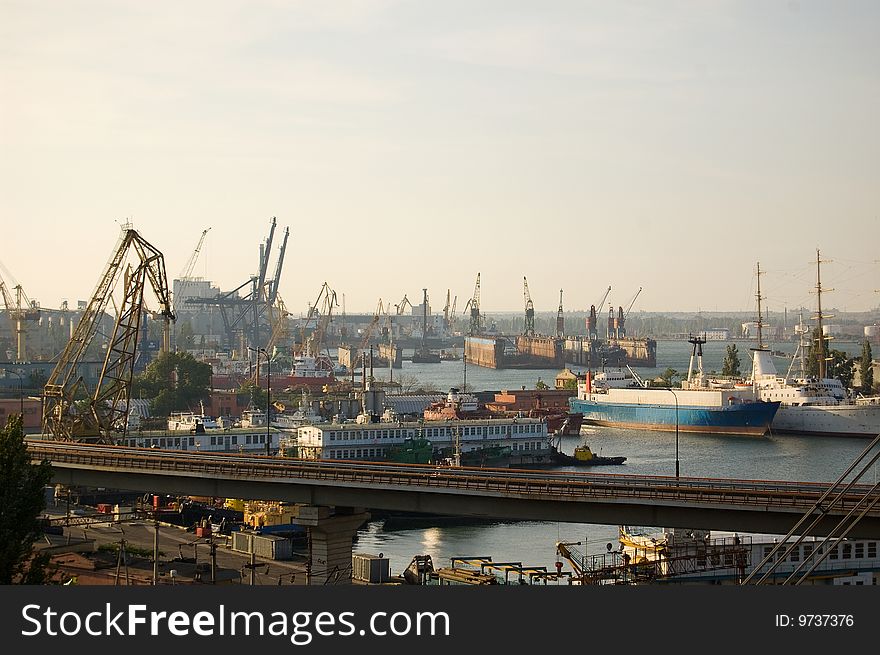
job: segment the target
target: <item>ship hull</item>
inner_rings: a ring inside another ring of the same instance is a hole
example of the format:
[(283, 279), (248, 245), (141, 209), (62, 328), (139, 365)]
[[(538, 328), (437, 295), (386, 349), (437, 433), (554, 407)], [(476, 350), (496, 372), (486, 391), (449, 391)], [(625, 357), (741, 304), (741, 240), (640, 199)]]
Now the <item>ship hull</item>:
[(584, 424), (656, 431), (674, 431), (715, 434), (762, 436), (767, 433), (780, 404), (756, 402), (717, 407), (704, 407), (644, 404), (610, 403), (579, 399), (570, 399), (571, 411), (584, 414)]
[(808, 406), (792, 407), (782, 406), (777, 413), (771, 425), (771, 431), (775, 433), (820, 436), (873, 438), (880, 434), (880, 405), (840, 405), (836, 406)]

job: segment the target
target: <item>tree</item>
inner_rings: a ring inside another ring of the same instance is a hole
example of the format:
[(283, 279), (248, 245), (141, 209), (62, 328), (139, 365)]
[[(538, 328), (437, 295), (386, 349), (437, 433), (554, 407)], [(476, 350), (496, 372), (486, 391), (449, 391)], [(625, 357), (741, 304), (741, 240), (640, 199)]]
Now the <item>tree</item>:
[(805, 365), (805, 372), (808, 377), (818, 377), (819, 373), (818, 352), (819, 343), (822, 336), (818, 326), (812, 330), (812, 336), (808, 350)]
[(187, 319), (181, 323), (178, 334), (179, 336), (178, 342), (180, 348), (186, 350), (194, 348), (195, 344), (194, 333), (191, 322)]
[(52, 480), (52, 467), (46, 459), (37, 465), (31, 463), (24, 438), (21, 416), (15, 415), (8, 419), (5, 427), (0, 430), (0, 584), (10, 584), (14, 582), (37, 584), (44, 582), (46, 578), (45, 565), (48, 558), (42, 557), (31, 558), (33, 544), (41, 533), (39, 517), (45, 506), (45, 488)]
[(831, 350), (828, 356), (827, 369), (827, 376), (830, 378), (835, 378), (841, 381), (842, 385), (847, 389), (851, 387), (854, 376), (856, 358), (848, 358), (845, 352), (838, 350)]
[(722, 374), (724, 376), (735, 377), (740, 376), (741, 372), (740, 373), (741, 362), (736, 344), (727, 345), (727, 353), (723, 363)]
[(208, 398), (210, 389), (212, 369), (209, 364), (198, 362), (189, 352), (182, 351), (171, 353), (162, 353), (151, 363), (143, 373), (135, 378), (132, 389), (133, 398), (141, 395), (151, 398), (151, 410), (154, 415), (166, 416), (173, 411), (183, 411), (192, 409), (196, 404)]
[(261, 409), (266, 407), (267, 399), (267, 394), (266, 390), (258, 386), (252, 381), (243, 383), (238, 392), (240, 399), (248, 399), (252, 407), (260, 408)]
[(867, 338), (863, 341), (862, 353), (859, 362), (859, 367), (861, 386), (861, 390), (863, 394), (871, 394), (873, 387), (873, 356), (870, 343)]
[(546, 390), (550, 388), (541, 378), (538, 378), (535, 389), (540, 390)]
[(664, 373), (658, 376), (661, 386), (672, 387), (674, 383), (674, 378), (679, 375), (678, 371), (671, 368), (667, 368)]
[(577, 391), (577, 387), (578, 381), (575, 377), (570, 379), (564, 379), (562, 388), (565, 390), (572, 390)]

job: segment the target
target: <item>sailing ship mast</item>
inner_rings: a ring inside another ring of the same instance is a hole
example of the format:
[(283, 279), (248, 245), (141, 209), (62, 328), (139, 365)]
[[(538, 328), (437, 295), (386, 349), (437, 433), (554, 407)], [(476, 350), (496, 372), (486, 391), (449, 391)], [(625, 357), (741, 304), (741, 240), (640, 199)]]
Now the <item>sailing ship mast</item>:
[(763, 339), (763, 323), (761, 302), (763, 298), (761, 294), (761, 284), (760, 280), (762, 273), (760, 269), (760, 264), (758, 261), (757, 266), (757, 294), (756, 292), (758, 313), (757, 326), (758, 345), (757, 350), (765, 350)]
[[(826, 366), (827, 358), (825, 344), (826, 338), (823, 331), (823, 318), (831, 318), (833, 315), (823, 315), (821, 301), (821, 297), (823, 289), (821, 282), (821, 264), (830, 260), (820, 260), (820, 252), (818, 248), (816, 260), (817, 268), (817, 282), (816, 286), (817, 298), (817, 316), (813, 318), (817, 319), (818, 333), (818, 349), (817, 353), (818, 361), (818, 378), (821, 380), (826, 378), (827, 371)], [(829, 289), (825, 291), (831, 291), (834, 289)]]

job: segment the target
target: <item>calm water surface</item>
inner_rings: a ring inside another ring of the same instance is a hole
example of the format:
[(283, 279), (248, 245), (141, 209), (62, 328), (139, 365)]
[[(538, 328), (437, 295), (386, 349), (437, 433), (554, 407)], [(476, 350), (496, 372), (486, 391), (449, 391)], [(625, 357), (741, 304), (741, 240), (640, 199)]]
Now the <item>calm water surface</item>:
[[(381, 553), (390, 558), (393, 574), (400, 573), (416, 554), (430, 554), (436, 566), (448, 566), (450, 557), (473, 556), (490, 556), (496, 561), (517, 561), (525, 565), (553, 567), (556, 541), (587, 541), (587, 551), (597, 552), (610, 542), (616, 547), (617, 526), (547, 522), (487, 522), (472, 524), (449, 524), (428, 520), (418, 522), (394, 519), (386, 521), (373, 521), (358, 534), (355, 552)], [(679, 434), (678, 449), (682, 476), (813, 481), (834, 481), (867, 445), (867, 440), (793, 436), (743, 437)], [(584, 427), (581, 438), (569, 437), (563, 441), (563, 451), (570, 453), (583, 440), (597, 453), (608, 456), (624, 455), (629, 459), (622, 467), (602, 467), (601, 472), (655, 475), (675, 475), (676, 441), (674, 433), (593, 427)], [(533, 387), (539, 378), (552, 386), (557, 370), (499, 371), (467, 366), (467, 383), (470, 388), (492, 390)], [(403, 372), (442, 389), (462, 385), (464, 374), (463, 362), (442, 362), (438, 364), (414, 364), (405, 361)], [(642, 377), (652, 377), (669, 367), (686, 373), (691, 347), (685, 342), (658, 342), (658, 368), (636, 370)], [(728, 343), (707, 343), (704, 347), (704, 370), (720, 370)], [(740, 342), (738, 346), (745, 373), (749, 368), (749, 344)], [(795, 344), (772, 344), (771, 349), (794, 353)], [(782, 374), (788, 367), (790, 359), (778, 358), (777, 367)], [(851, 344), (836, 344), (843, 351)], [(848, 349), (857, 352), (858, 343)]]

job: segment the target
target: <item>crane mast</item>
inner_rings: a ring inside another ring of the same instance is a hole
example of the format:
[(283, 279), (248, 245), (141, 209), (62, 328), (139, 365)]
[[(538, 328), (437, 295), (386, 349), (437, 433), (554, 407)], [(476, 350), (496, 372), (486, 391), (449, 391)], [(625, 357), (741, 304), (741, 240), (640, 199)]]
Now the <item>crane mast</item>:
[[(159, 302), (161, 315), (165, 321), (163, 347), (167, 353), (170, 323), (175, 317), (162, 253), (129, 227), (124, 227), (116, 248), (72, 336), (44, 388), (43, 428), (57, 439), (113, 443), (115, 432), (126, 429), (128, 410), (140, 323), (145, 312), (144, 292), (148, 282)], [(124, 278), (123, 293), (97, 385), (90, 391), (78, 370), (94, 337), (120, 278)], [(125, 264), (131, 253), (135, 263)]]
[(524, 335), (529, 336), (535, 336), (535, 329), (534, 306), (530, 294), (526, 276), (523, 277), (524, 285), (525, 319), (524, 328)]
[(556, 336), (560, 338), (564, 336), (564, 322), (563, 299), (563, 290), (560, 288), (559, 303), (556, 321)]
[(482, 333), (482, 321), (480, 313), (480, 274), (478, 271), (473, 297), (466, 303), (470, 310), (470, 316), (469, 335), (477, 335)]
[(22, 362), (27, 361), (27, 354), (26, 339), (27, 333), (26, 322), (34, 322), (40, 319), (41, 311), (38, 303), (29, 299), (20, 284), (13, 286), (14, 298), (0, 275), (0, 290), (10, 321), (15, 324), (16, 342), (16, 362)]

